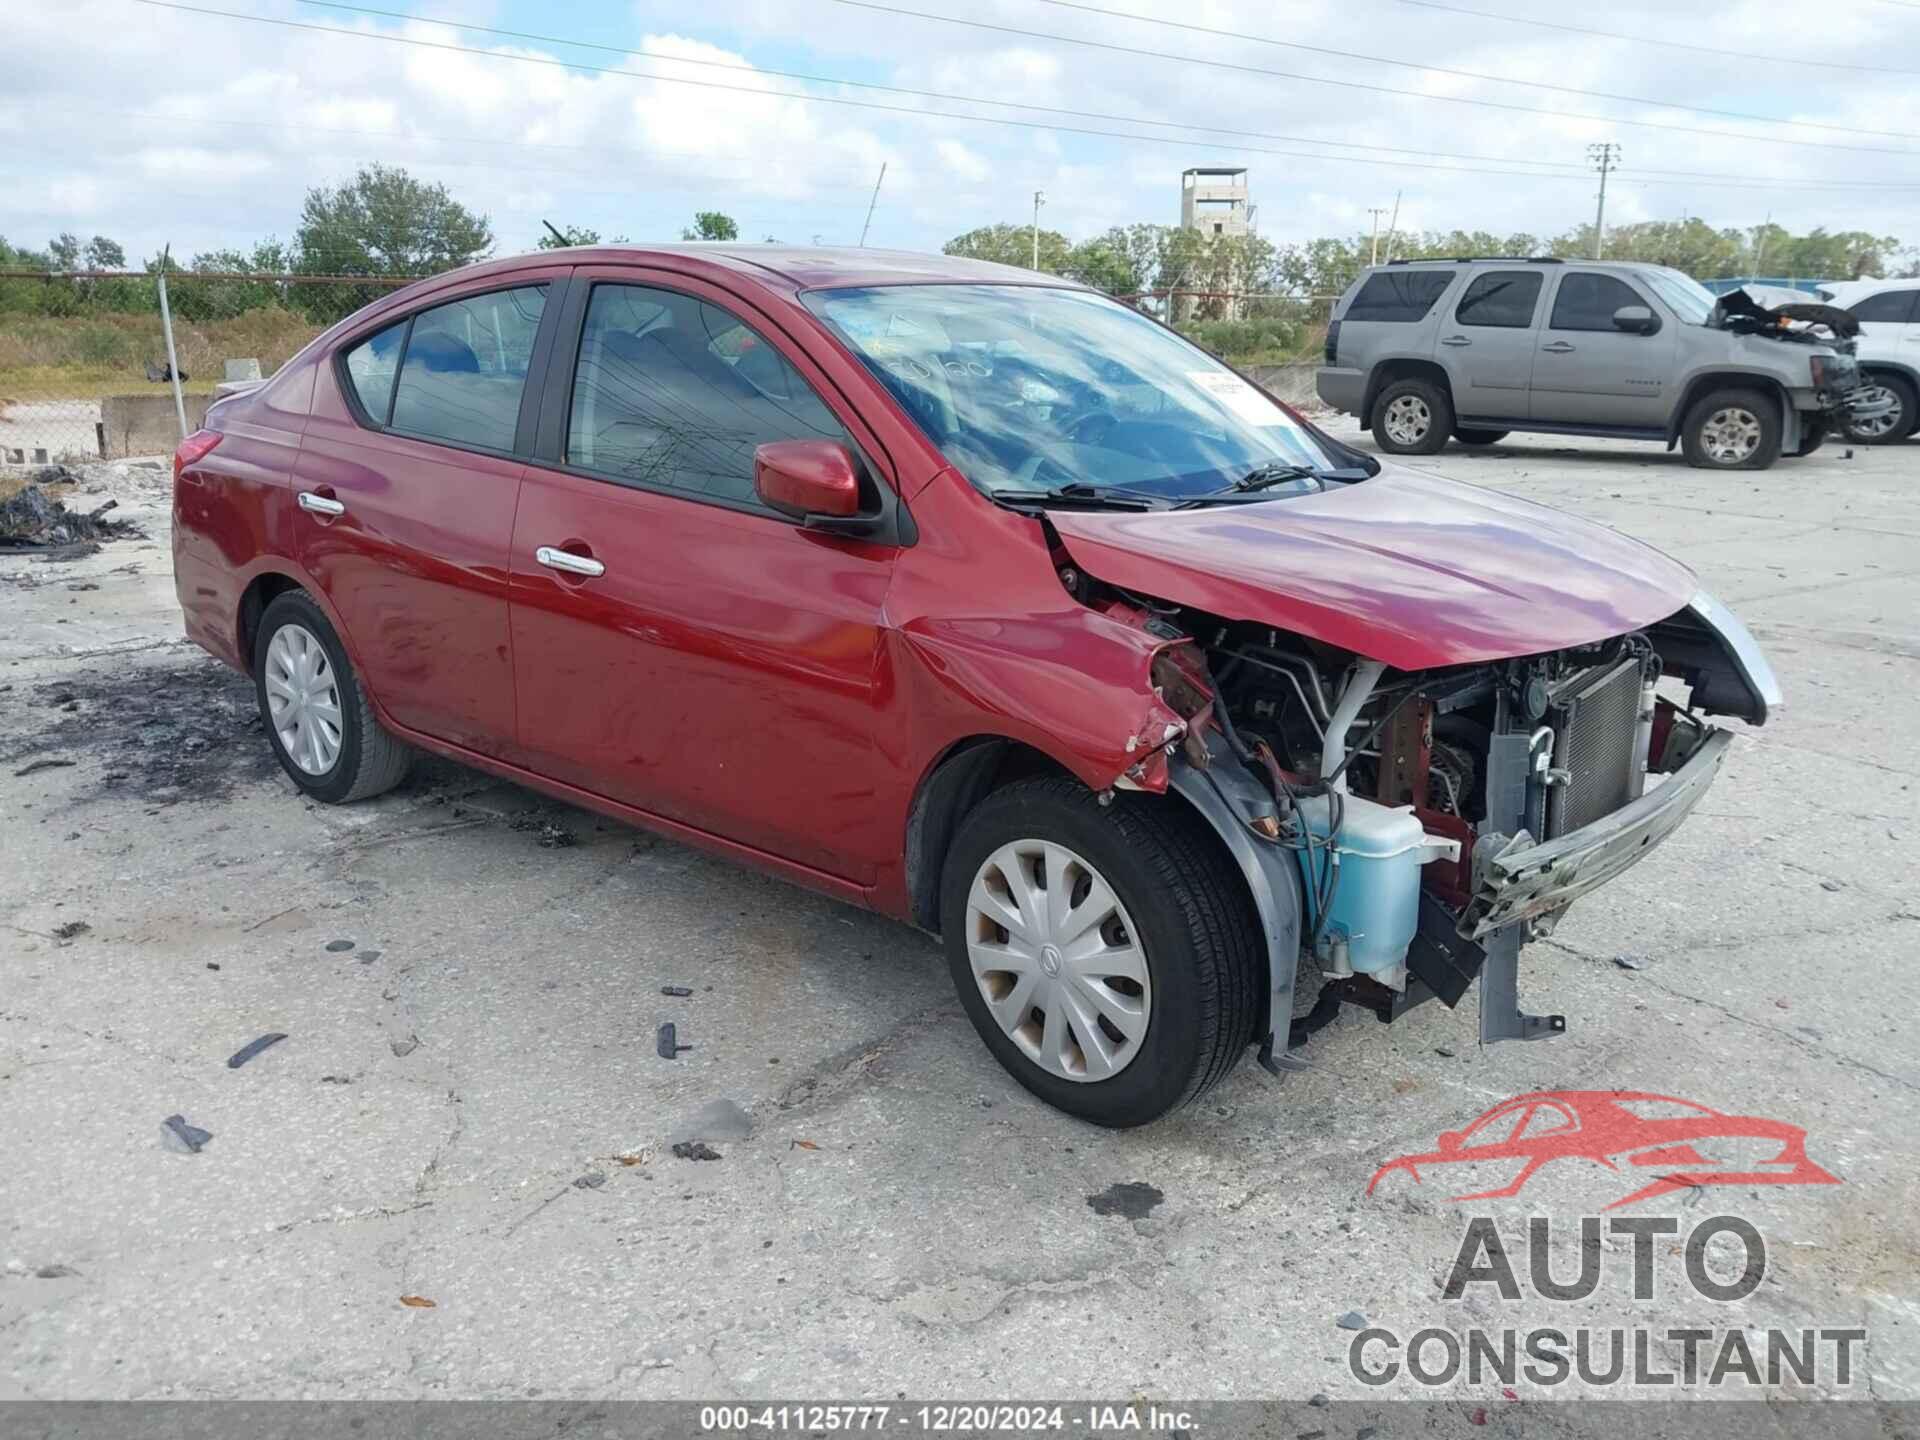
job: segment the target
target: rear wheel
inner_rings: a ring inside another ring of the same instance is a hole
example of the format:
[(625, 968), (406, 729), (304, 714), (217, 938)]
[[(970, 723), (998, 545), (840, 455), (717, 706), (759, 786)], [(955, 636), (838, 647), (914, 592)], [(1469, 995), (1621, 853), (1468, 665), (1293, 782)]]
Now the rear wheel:
[(1122, 1128), (1143, 1124), (1199, 1097), (1227, 1074), (1251, 1041), (1266, 966), (1261, 928), (1246, 892), (1216, 838), (1200, 818), (1172, 799), (1120, 795), (1108, 806), (1071, 778), (1049, 777), (1018, 782), (988, 796), (966, 819), (949, 853), (943, 880), (944, 943), (960, 1000), (988, 1048), (1022, 1085), (1055, 1107), (1097, 1124)]
[(1892, 410), (1874, 418), (1856, 421), (1849, 419), (1844, 423), (1847, 437), (1857, 443), (1876, 444), (1891, 443), (1903, 440), (1920, 425), (1920, 403), (1914, 386), (1903, 377), (1883, 372), (1869, 372), (1862, 383), (1868, 394), (1876, 399), (1890, 399), (1895, 403)]
[(303, 592), (294, 589), (275, 598), (262, 614), (254, 646), (253, 665), (258, 705), (269, 740), (283, 768), (304, 793), (327, 803), (347, 803), (380, 794), (398, 784), (410, 766), (412, 751), (380, 727), (345, 652), (324, 612)]
[(1493, 430), (1462, 428), (1454, 428), (1453, 439), (1462, 444), (1470, 446), (1482, 446), (1494, 444), (1507, 437), (1511, 432), (1502, 430)]
[(1764, 469), (1772, 465), (1781, 453), (1781, 422), (1775, 402), (1762, 393), (1751, 389), (1729, 388), (1711, 392), (1697, 401), (1688, 413), (1681, 436), (1686, 461), (1699, 469)]
[(1414, 378), (1397, 381), (1385, 387), (1375, 401), (1371, 431), (1382, 451), (1405, 455), (1429, 455), (1439, 452), (1454, 429), (1454, 409), (1444, 388), (1430, 380)]

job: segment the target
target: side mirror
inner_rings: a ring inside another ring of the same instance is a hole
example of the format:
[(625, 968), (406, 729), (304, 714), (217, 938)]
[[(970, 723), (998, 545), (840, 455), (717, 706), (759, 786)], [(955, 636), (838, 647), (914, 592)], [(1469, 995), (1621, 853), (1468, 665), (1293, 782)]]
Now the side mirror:
[(773, 441), (757, 446), (754, 458), (755, 492), (766, 505), (778, 512), (804, 522), (811, 519), (844, 520), (857, 518), (860, 508), (859, 485), (850, 453), (841, 443), (820, 439)]
[(1659, 322), (1649, 307), (1642, 305), (1622, 306), (1613, 313), (1612, 320), (1617, 330), (1644, 335), (1651, 335), (1659, 329)]

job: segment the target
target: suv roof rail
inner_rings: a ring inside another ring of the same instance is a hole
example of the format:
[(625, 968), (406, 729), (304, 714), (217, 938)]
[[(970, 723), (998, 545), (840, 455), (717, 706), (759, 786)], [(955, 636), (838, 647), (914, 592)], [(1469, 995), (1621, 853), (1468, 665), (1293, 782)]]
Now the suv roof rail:
[(1423, 257), (1415, 259), (1403, 258), (1384, 262), (1392, 266), (1422, 263), (1470, 263), (1486, 261), (1551, 264), (1566, 263), (1563, 257), (1547, 256), (1452, 256), (1448, 257)]

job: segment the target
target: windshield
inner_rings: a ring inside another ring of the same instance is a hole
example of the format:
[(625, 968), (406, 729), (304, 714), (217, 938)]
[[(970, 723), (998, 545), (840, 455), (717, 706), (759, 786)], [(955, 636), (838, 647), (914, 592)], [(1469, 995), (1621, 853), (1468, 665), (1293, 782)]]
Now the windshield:
[[(840, 336), (972, 484), (986, 492), (1048, 491), (1079, 483), (1173, 499), (1213, 493), (1271, 465), (1327, 470), (1335, 464), (1300, 423), (1235, 373), (1155, 322), (1105, 297), (1081, 291), (1025, 286), (928, 285), (818, 291), (804, 296), (807, 305)], [(1277, 485), (1260, 493), (1277, 498), (1289, 491)]]
[(1658, 267), (1641, 272), (1647, 282), (1683, 323), (1704, 324), (1717, 302), (1715, 296), (1696, 281), (1682, 272), (1668, 267)]

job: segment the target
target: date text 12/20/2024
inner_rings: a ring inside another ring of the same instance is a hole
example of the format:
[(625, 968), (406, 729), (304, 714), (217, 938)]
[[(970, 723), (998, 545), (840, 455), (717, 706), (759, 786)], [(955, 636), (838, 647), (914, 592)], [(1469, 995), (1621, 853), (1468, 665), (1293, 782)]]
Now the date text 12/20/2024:
[(931, 1433), (1078, 1431), (1098, 1433), (1139, 1432), (1183, 1435), (1194, 1422), (1187, 1412), (1150, 1405), (1096, 1403), (1074, 1406), (1054, 1404), (950, 1403), (912, 1405), (800, 1403), (796, 1404), (702, 1406), (699, 1414), (702, 1432), (791, 1432), (912, 1430)]

